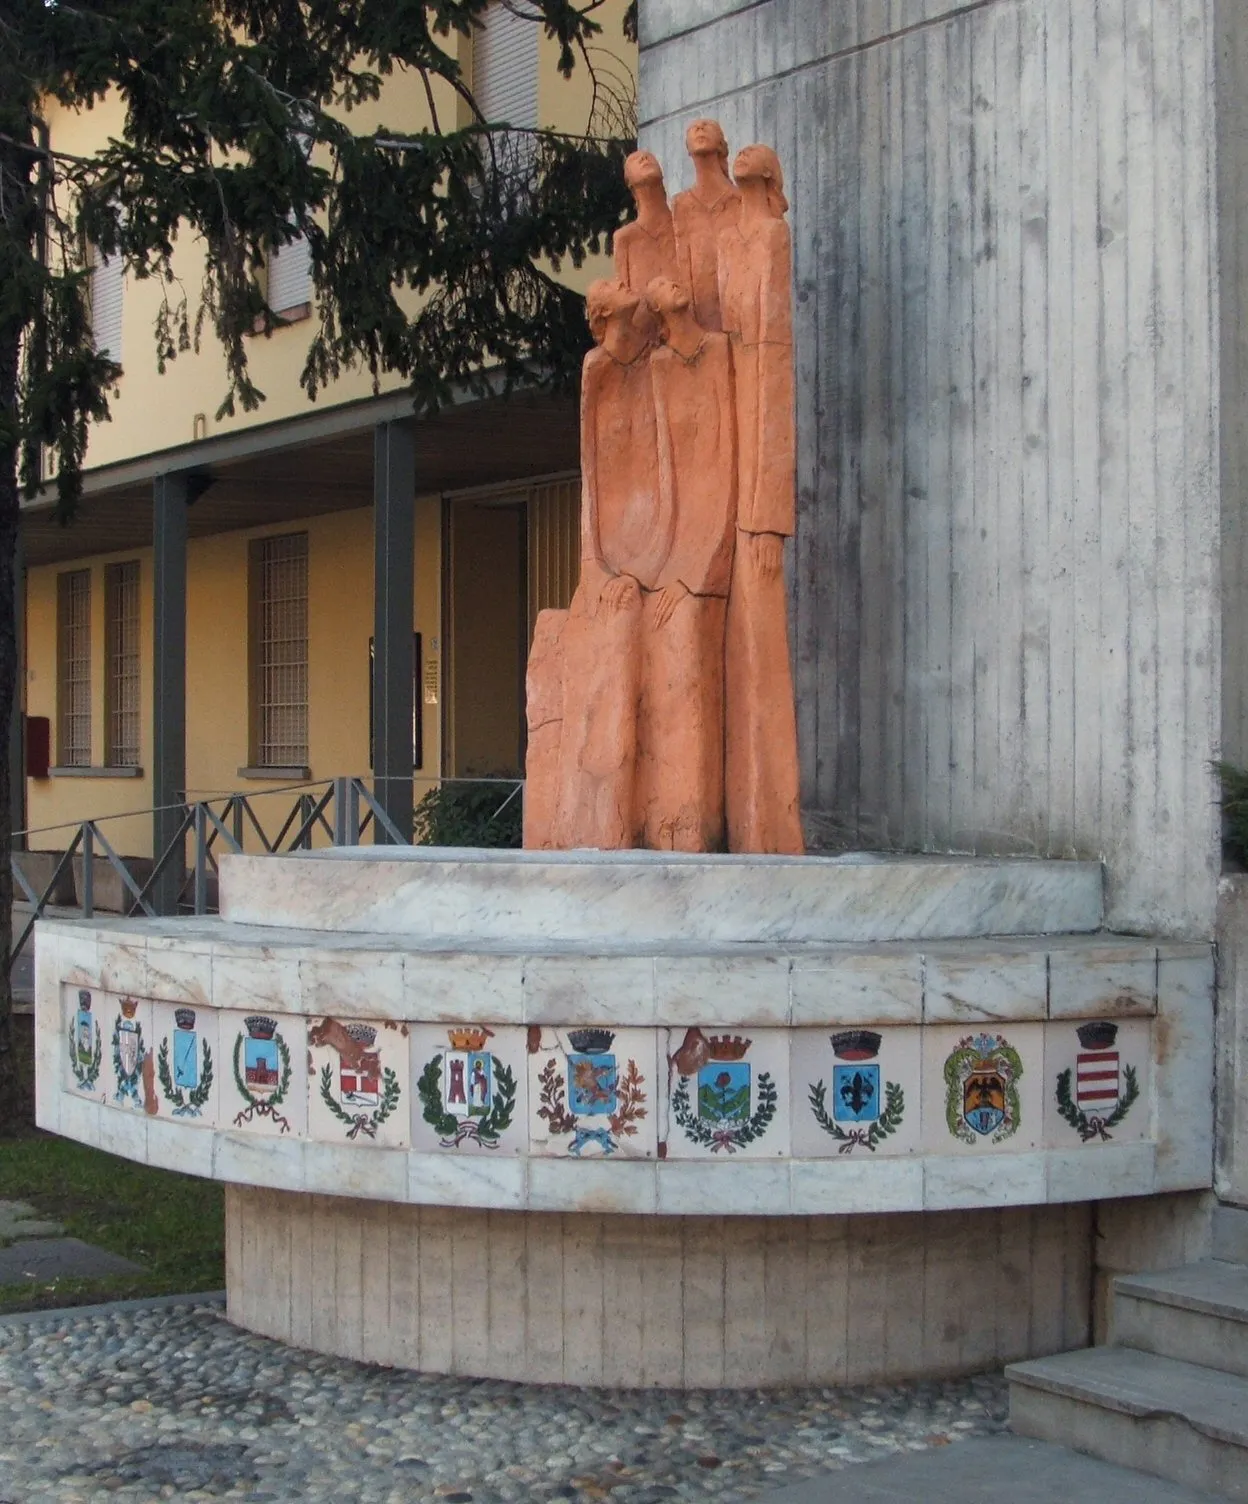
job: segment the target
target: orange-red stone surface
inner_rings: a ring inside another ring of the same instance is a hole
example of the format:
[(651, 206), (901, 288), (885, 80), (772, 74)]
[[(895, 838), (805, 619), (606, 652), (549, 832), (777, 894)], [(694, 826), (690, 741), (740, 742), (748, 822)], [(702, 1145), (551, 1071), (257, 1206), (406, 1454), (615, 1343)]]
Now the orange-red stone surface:
[(582, 382), (582, 574), (569, 611), (540, 615), (527, 678), (528, 734), (525, 846), (801, 852), (798, 768), (782, 547), (794, 528), (794, 457), (790, 247), (779, 162), (767, 147), (746, 147), (727, 177), (727, 146), (716, 122), (698, 121), (686, 135), (697, 183), (669, 211), (660, 166), (649, 152), (633, 153), (625, 166), (638, 217), (614, 237), (616, 279), (591, 287), (586, 306), (596, 347), (585, 359)]

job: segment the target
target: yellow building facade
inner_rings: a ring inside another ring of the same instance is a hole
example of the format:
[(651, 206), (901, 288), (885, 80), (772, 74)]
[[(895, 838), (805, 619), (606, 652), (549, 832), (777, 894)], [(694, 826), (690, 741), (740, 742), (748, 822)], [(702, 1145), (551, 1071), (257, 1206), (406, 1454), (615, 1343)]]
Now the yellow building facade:
[[(102, 334), (123, 368), (109, 421), (91, 432), (84, 500), (72, 525), (57, 525), (46, 494), (24, 510), (25, 605), (22, 614), (27, 763), (24, 820), (31, 849), (63, 849), (79, 821), (95, 818), (117, 852), (149, 856), (162, 840), (154, 806), (246, 791), (267, 825), (284, 817), (294, 788), (339, 776), (371, 777), (374, 758), (374, 658), (379, 627), (387, 658), (375, 681), (384, 685), (407, 646), (394, 644), (394, 609), (377, 599), (384, 570), (410, 594), (413, 717), (411, 782), (414, 799), (445, 777), (520, 776), (523, 764), (523, 669), (535, 613), (570, 598), (577, 572), (578, 446), (575, 402), (531, 393), (505, 401), (473, 401), (416, 423), (401, 384), (390, 380), (376, 395), (365, 372), (350, 373), (311, 404), (298, 384), (314, 320), (298, 305), (289, 325), (250, 343), (251, 372), (267, 399), (256, 412), (214, 417), (227, 383), (221, 351), (209, 342), (158, 371), (151, 332), (161, 292), (158, 282), (127, 280), (99, 296), (112, 321)], [(556, 45), (498, 5), (487, 12), (487, 31), (461, 57), (480, 95), (493, 87), (485, 68), (502, 58), (506, 116), (487, 108), (487, 117), (566, 130), (584, 129), (590, 106), (588, 74), (559, 77)], [(376, 104), (352, 116), (356, 130), (429, 123), (420, 81), (395, 79)], [(115, 102), (90, 111), (49, 117), (54, 145), (81, 155), (121, 126)], [(636, 61), (621, 32), (624, 0), (604, 6), (603, 65), (630, 81)], [(198, 285), (197, 247), (178, 247), (178, 271), (190, 289)], [(390, 556), (380, 496), (397, 522), (399, 561)], [(165, 733), (171, 709), (184, 727), (184, 752)], [(583, 288), (602, 268), (587, 265), (567, 275)], [(178, 591), (185, 603), (184, 661), (179, 641)], [(413, 547), (409, 584), (401, 578), (407, 547)], [(172, 544), (161, 517), (177, 517)], [(444, 119), (462, 107), (447, 94)]]

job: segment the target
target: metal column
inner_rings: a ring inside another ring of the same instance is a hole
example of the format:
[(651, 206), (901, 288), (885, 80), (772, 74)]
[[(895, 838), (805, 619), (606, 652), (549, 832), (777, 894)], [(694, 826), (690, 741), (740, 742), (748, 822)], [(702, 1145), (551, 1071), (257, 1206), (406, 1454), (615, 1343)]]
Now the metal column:
[[(413, 733), (415, 702), (413, 679), (415, 454), (412, 430), (405, 422), (380, 423), (375, 430), (374, 471), (375, 600), (373, 727), (375, 797), (397, 829), (410, 837), (413, 812)], [(375, 841), (384, 842), (390, 838), (374, 823)]]
[[(186, 793), (185, 721), (186, 717), (186, 557), (189, 480), (186, 474), (171, 474), (155, 478), (153, 529), (154, 569), (153, 761), (153, 854), (159, 859), (174, 839), (183, 818)], [(185, 875), (185, 844), (184, 839), (153, 887), (151, 898), (157, 914), (175, 914)]]
[[(13, 700), (8, 749), (11, 833), (26, 829), (26, 782), (24, 720), (26, 669), (25, 656), (26, 614), (25, 562), (24, 536), (19, 525), (16, 536), (13, 563), (13, 589), (15, 670)], [(27, 846), (23, 835), (12, 840), (15, 850)]]

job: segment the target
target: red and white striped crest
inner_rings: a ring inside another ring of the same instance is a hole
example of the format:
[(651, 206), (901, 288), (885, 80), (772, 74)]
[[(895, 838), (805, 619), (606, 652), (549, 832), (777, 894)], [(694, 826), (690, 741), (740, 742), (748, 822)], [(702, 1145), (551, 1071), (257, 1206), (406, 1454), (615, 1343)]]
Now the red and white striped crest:
[(1117, 1104), (1120, 1094), (1120, 1057), (1117, 1051), (1085, 1051), (1077, 1055), (1076, 1103), (1082, 1111), (1103, 1115)]

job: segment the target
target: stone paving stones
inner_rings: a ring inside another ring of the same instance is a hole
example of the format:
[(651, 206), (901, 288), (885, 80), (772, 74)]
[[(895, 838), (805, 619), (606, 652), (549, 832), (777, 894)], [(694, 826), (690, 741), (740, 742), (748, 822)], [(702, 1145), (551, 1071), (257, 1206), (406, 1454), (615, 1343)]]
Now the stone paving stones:
[(508, 1504), (512, 1501), (605, 1501), (629, 1504), (752, 1499), (838, 1467), (996, 1433), (1004, 1426), (1007, 1393), (999, 1375), (952, 1382), (833, 1390), (695, 1392), (590, 1390), (431, 1376), (356, 1364), (288, 1348), (228, 1326), (217, 1309), (186, 1304), (0, 1321), (0, 1500), (46, 1504), (138, 1504), (156, 1500), (357, 1501), (361, 1504)]
[(105, 1278), (110, 1276), (144, 1273), (142, 1266), (124, 1257), (96, 1247), (76, 1238), (36, 1238), (14, 1242), (0, 1250), (0, 1286), (21, 1285), (30, 1282), (44, 1282), (60, 1278)]
[(42, 1219), (34, 1207), (20, 1201), (0, 1200), (0, 1245), (15, 1239), (53, 1237), (63, 1234), (64, 1228), (60, 1223), (49, 1219)]

